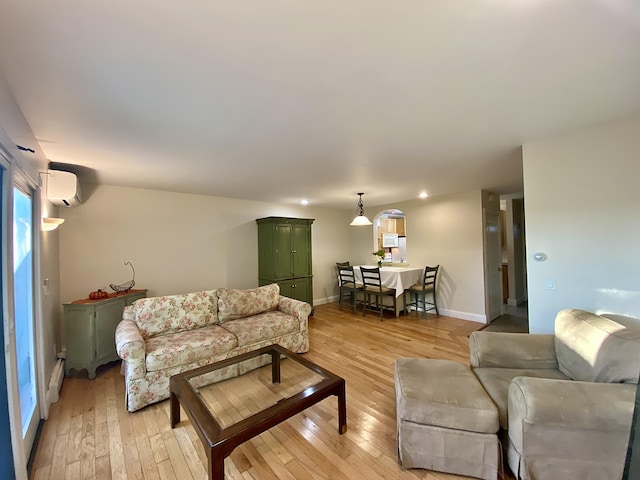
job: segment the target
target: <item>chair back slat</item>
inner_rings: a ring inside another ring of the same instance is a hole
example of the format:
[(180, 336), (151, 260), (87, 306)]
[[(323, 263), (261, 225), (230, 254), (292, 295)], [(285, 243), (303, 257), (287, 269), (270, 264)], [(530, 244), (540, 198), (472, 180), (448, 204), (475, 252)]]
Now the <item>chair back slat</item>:
[(344, 285), (348, 283), (352, 283), (355, 284), (355, 277), (354, 270), (352, 266), (343, 266), (338, 268), (338, 272), (340, 285)]
[(364, 267), (360, 267), (364, 288), (370, 287), (378, 290), (382, 292), (382, 284), (380, 276), (380, 271), (378, 267), (370, 268)]
[(426, 266), (424, 271), (423, 278), (423, 289), (428, 289), (432, 288), (435, 289), (436, 280), (439, 268), (439, 264), (434, 267)]

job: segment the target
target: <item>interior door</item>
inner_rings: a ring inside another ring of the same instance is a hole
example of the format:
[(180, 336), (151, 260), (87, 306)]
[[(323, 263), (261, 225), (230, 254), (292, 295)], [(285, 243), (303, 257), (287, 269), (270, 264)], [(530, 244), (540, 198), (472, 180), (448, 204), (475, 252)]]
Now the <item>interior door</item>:
[(484, 249), (485, 291), (485, 307), (487, 318), (487, 323), (502, 315), (503, 311), (502, 296), (502, 277), (501, 244), (500, 231), (499, 212), (483, 211), (484, 229), (483, 237)]

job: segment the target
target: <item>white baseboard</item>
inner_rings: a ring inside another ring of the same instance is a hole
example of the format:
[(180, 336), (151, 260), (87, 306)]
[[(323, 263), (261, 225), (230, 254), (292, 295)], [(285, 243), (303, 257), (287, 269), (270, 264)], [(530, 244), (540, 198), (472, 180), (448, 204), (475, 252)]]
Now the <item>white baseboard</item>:
[(440, 314), (446, 316), (475, 322), (485, 324), (487, 324), (486, 315), (482, 314), (472, 314), (474, 313), (456, 311), (444, 309), (439, 309)]
[(62, 359), (58, 359), (53, 371), (49, 384), (47, 394), (47, 400), (49, 404), (57, 402), (59, 398), (59, 394), (63, 381), (65, 373), (64, 370), (64, 362)]
[[(440, 308), (439, 311), (441, 315), (447, 316), (451, 317), (475, 322), (485, 324), (487, 323), (486, 319), (486, 315), (475, 314), (467, 312), (463, 312), (445, 309)], [(338, 301), (339, 297), (337, 296), (332, 296), (318, 299), (314, 299), (314, 306), (321, 305)], [(435, 311), (429, 311), (429, 313), (435, 313)]]
[(313, 306), (321, 305), (329, 303), (337, 302), (339, 299), (339, 295), (334, 295), (336, 296), (331, 296), (318, 299), (314, 299), (313, 304), (315, 305)]

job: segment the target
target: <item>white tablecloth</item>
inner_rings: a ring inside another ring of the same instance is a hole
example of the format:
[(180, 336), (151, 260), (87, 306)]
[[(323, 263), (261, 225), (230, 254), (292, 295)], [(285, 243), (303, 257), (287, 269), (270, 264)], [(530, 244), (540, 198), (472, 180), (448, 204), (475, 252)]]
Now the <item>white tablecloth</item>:
[[(423, 268), (409, 267), (396, 267), (384, 266), (380, 268), (381, 282), (383, 286), (396, 289), (396, 297), (401, 296), (406, 288), (408, 288), (417, 282), (422, 280), (423, 272)], [(362, 275), (360, 270), (360, 266), (354, 266), (354, 273), (357, 282), (362, 283)], [(375, 265), (362, 265), (367, 268), (375, 268)]]

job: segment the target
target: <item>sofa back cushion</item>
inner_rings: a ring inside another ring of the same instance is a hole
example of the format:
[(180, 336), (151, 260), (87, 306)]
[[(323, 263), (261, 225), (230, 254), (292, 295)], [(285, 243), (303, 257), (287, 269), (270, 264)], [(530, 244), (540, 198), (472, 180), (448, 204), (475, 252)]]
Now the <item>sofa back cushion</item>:
[(637, 383), (640, 372), (640, 320), (635, 326), (633, 322), (621, 322), (581, 310), (567, 309), (559, 312), (555, 321), (555, 347), (560, 371), (574, 380), (613, 383), (617, 382), (630, 383)]
[(221, 322), (250, 316), (278, 308), (279, 299), (279, 285), (275, 283), (252, 289), (247, 289), (243, 290), (222, 288), (217, 291), (218, 299), (218, 316)]
[(145, 339), (159, 335), (189, 330), (219, 323), (217, 312), (217, 301), (216, 290), (211, 290), (175, 295), (144, 298), (134, 302), (134, 320)]

